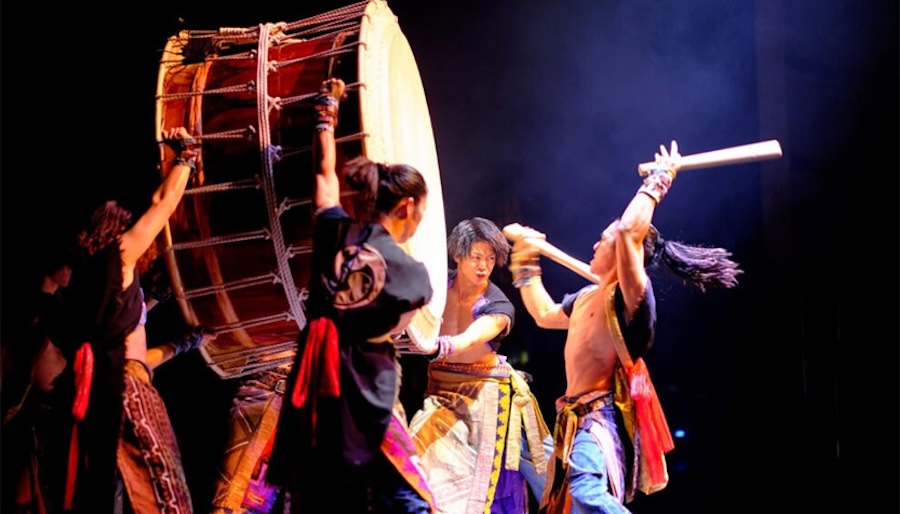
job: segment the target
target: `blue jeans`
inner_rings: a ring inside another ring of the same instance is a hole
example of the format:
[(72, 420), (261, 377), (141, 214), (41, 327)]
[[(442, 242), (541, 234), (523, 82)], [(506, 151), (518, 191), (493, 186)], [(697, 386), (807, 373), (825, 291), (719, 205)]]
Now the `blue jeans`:
[[(613, 465), (618, 466), (622, 480), (618, 480), (617, 488), (621, 491), (624, 487), (625, 468), (624, 463), (624, 450), (622, 442), (618, 435), (615, 420), (615, 411), (611, 405), (589, 414), (582, 427), (577, 430), (568, 463), (567, 484), (572, 500), (571, 514), (612, 513), (631, 513), (616, 496), (611, 494), (607, 459), (614, 459)], [(596, 424), (611, 437), (615, 448), (616, 455), (605, 455), (597, 441), (590, 433), (591, 426)]]
[[(523, 435), (521, 446), (520, 472), (524, 477), (536, 499), (540, 503), (546, 484), (547, 478), (546, 474), (538, 474), (535, 468), (529, 445)], [(545, 454), (546, 462), (551, 463), (551, 457), (553, 450), (553, 439), (552, 435), (548, 435), (542, 442), (542, 446)]]

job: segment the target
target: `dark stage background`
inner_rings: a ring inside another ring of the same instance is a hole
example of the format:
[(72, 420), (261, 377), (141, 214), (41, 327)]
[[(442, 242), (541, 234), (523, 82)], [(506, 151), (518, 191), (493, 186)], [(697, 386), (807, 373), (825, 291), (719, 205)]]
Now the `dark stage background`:
[[(661, 0), (469, 1), (441, 2), (396, 0), (389, 3), (415, 54), (429, 105), (440, 164), (448, 228), (464, 217), (486, 216), (501, 226), (515, 221), (542, 229), (556, 246), (586, 262), (600, 230), (622, 210), (639, 185), (635, 164), (650, 160), (658, 145), (677, 138), (685, 155), (769, 139), (781, 141), (783, 159), (682, 172), (654, 219), (667, 238), (730, 248), (745, 270), (739, 289), (702, 293), (689, 290), (659, 270), (654, 272), (660, 318), (656, 343), (647, 360), (672, 429), (685, 431), (669, 458), (671, 479), (668, 489), (632, 503), (634, 513), (716, 513), (741, 511), (795, 511), (824, 503), (824, 511), (898, 511), (898, 150), (898, 6), (896, 0)], [(33, 272), (35, 254), (53, 234), (67, 233), (101, 201), (112, 196), (140, 211), (155, 186), (154, 100), (160, 50), (178, 28), (203, 29), (302, 19), (348, 2), (223, 3), (210, 1), (109, 3), (5, 3), (2, 30), (2, 305), (6, 313)], [(196, 354), (160, 367), (155, 380), (170, 407), (199, 512), (206, 511), (213, 467), (220, 453), (233, 383), (217, 379)], [(503, 352), (535, 378), (533, 389), (552, 425), (552, 400), (563, 391), (562, 333), (538, 330), (522, 308)], [(545, 260), (545, 283), (556, 298), (586, 283), (572, 272)], [(496, 270), (495, 279), (518, 304), (507, 270)], [(423, 363), (407, 358), (409, 385), (419, 380)], [(163, 307), (151, 314), (161, 324), (176, 311)]]

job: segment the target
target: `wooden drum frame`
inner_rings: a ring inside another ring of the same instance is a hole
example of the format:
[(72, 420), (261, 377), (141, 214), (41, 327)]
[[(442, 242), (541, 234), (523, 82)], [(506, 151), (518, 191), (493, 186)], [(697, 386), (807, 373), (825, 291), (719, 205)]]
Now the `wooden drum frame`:
[[(310, 144), (313, 136), (312, 102), (322, 81), (334, 75), (347, 83), (347, 99), (343, 102), (337, 132), (338, 166), (361, 153), (376, 162), (409, 163), (423, 173), (429, 188), (428, 208), (415, 236), (403, 248), (427, 266), (434, 291), (432, 302), (417, 311), (406, 335), (425, 345), (437, 338), (446, 297), (447, 278), (446, 229), (441, 182), (429, 111), (413, 53), (391, 10), (383, 0), (369, 0), (290, 23), (267, 23), (252, 27), (199, 31), (185, 30), (169, 38), (160, 63), (156, 101), (156, 139), (161, 142), (163, 130), (183, 126), (202, 143), (196, 176), (163, 233), (166, 264), (175, 297), (187, 325), (204, 327), (217, 333), (217, 339), (200, 350), (207, 363), (222, 378), (240, 377), (292, 362), (296, 351), (296, 340), (307, 321), (304, 310), (312, 234), (311, 202), (313, 167)], [(173, 152), (160, 144), (160, 171), (163, 177), (172, 169)], [(347, 195), (341, 199), (349, 213), (354, 211)]]

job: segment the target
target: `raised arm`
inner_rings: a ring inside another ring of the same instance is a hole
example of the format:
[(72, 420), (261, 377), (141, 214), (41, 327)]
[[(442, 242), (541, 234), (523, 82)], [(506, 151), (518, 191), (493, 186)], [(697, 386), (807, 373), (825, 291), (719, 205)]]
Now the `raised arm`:
[(616, 235), (616, 266), (617, 276), (626, 306), (626, 314), (629, 319), (645, 296), (648, 279), (645, 268), (644, 240), (647, 235), (656, 207), (666, 194), (679, 169), (680, 157), (676, 140), (671, 142), (671, 152), (661, 145), (660, 152), (656, 154), (656, 166), (648, 175), (639, 189), (624, 211), (618, 223)]
[(560, 303), (555, 302), (542, 284), (540, 263), (540, 251), (528, 241), (534, 239), (543, 240), (546, 235), (525, 226), (526, 234), (514, 242), (509, 267), (513, 277), (513, 284), (520, 292), (524, 306), (539, 327), (547, 329), (567, 329), (569, 320)]
[(127, 273), (133, 270), (138, 260), (155, 240), (180, 202), (195, 166), (195, 161), (199, 153), (197, 143), (182, 126), (163, 132), (163, 141), (174, 150), (176, 158), (171, 169), (153, 195), (151, 204), (132, 227), (121, 236), (119, 242), (122, 255), (122, 261)]
[(345, 86), (343, 80), (336, 78), (332, 78), (323, 82), (315, 101), (316, 119), (315, 133), (313, 143), (314, 160), (316, 168), (314, 200), (313, 204), (315, 211), (340, 205), (340, 184), (336, 171), (336, 147), (334, 131), (337, 125), (340, 100), (343, 98)]

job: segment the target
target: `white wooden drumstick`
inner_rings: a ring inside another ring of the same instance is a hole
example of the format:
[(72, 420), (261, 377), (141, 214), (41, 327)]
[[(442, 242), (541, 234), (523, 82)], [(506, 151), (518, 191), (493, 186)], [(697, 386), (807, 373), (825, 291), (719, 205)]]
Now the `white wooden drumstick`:
[[(718, 150), (681, 156), (681, 171), (711, 167), (774, 159), (782, 156), (782, 150), (778, 141), (773, 139), (756, 143), (731, 147)], [(655, 166), (655, 162), (645, 162), (638, 165), (638, 172), (641, 177), (646, 176)]]
[[(543, 255), (575, 272), (593, 283), (600, 284), (600, 278), (591, 272), (589, 265), (574, 258), (546, 241), (547, 240), (536, 238), (527, 238), (532, 245)], [(524, 227), (516, 222), (505, 226), (502, 230), (503, 234), (510, 240), (514, 242), (518, 240), (526, 237), (526, 232)]]

